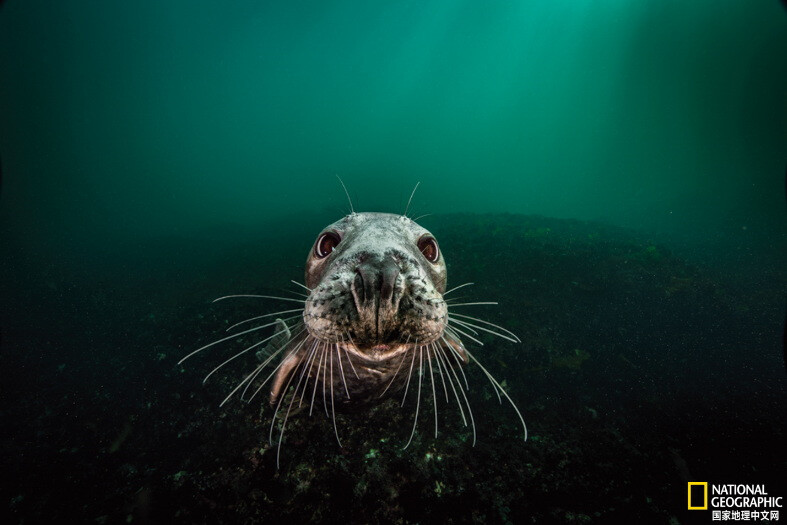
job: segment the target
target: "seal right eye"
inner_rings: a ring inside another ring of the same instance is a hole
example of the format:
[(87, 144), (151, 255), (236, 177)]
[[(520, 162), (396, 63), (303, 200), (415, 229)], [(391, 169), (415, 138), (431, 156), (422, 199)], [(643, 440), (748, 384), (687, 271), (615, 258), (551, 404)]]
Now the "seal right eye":
[(339, 236), (335, 233), (331, 232), (324, 232), (318, 239), (314, 248), (314, 254), (316, 257), (321, 259), (327, 257), (335, 248), (339, 244), (340, 240)]

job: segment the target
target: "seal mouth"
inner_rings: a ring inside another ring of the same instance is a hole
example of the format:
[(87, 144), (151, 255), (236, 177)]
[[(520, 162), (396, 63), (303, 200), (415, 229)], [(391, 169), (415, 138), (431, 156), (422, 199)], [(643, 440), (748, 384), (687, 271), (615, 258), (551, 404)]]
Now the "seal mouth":
[(408, 352), (417, 346), (405, 341), (401, 342), (387, 343), (376, 343), (369, 345), (362, 345), (345, 341), (343, 342), (333, 342), (327, 344), (333, 344), (352, 355), (361, 362), (376, 363), (385, 361)]

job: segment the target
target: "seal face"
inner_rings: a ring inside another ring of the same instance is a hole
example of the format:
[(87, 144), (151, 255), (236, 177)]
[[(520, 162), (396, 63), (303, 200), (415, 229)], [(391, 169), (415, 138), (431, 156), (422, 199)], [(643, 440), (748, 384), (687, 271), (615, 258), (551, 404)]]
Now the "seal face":
[[(432, 235), (407, 217), (377, 213), (360, 213), (348, 216), (326, 228), (320, 235), (306, 262), (306, 285), (312, 290), (306, 303), (303, 318), (309, 333), (317, 339), (336, 343), (351, 340), (359, 353), (374, 359), (405, 340), (419, 341), (423, 344), (434, 342), (442, 333), (447, 319), (447, 309), (441, 293), (445, 291), (446, 267)], [(423, 240), (429, 240), (432, 244), (425, 245)], [(326, 244), (326, 236), (332, 239)], [(436, 251), (425, 251), (427, 247)]]
[[(307, 354), (320, 346), (335, 349), (323, 361), (337, 370), (333, 379), (321, 377), (322, 366), (310, 366), (305, 381), (328, 382), (332, 389), (334, 405), (344, 408), (358, 407), (380, 399), (384, 393), (393, 394), (402, 387), (404, 376), (396, 383), (395, 376), (403, 360), (420, 347), (433, 344), (443, 336), (447, 321), (447, 306), (442, 296), (446, 285), (446, 266), (434, 235), (407, 217), (381, 213), (353, 213), (328, 226), (318, 235), (306, 261), (305, 282), (310, 291), (304, 307), (305, 342), (298, 351), (288, 356), (273, 381), (270, 402), (274, 405), (286, 387), (289, 377), (308, 362)], [(464, 363), (467, 359), (461, 347), (456, 345)]]
[[(446, 291), (446, 264), (435, 237), (408, 217), (382, 213), (353, 213), (324, 228), (318, 235), (306, 259), (304, 288), (309, 292), (305, 299), (259, 295), (235, 295), (218, 298), (261, 298), (300, 303), (301, 307), (257, 316), (230, 326), (230, 331), (245, 323), (295, 312), (291, 317), (263, 323), (215, 341), (188, 354), (179, 363), (212, 346), (271, 327), (275, 332), (225, 360), (205, 377), (205, 381), (226, 364), (253, 350), (260, 362), (225, 398), (222, 405), (239, 392), (242, 400), (250, 401), (270, 382), (270, 403), (275, 409), (271, 426), (271, 444), (276, 417), (283, 412), (278, 444), (280, 450), (287, 421), (295, 405), (295, 412), (306, 400), (312, 412), (315, 401), (331, 411), (337, 442), (339, 438), (335, 415), (337, 410), (357, 410), (382, 400), (403, 389), (406, 398), (411, 381), (417, 398), (411, 441), (416, 430), (423, 378), (430, 377), (437, 433), (437, 381), (441, 382), (447, 401), (451, 388), (465, 426), (471, 425), (475, 444), (475, 423), (466, 391), (471, 389), (462, 369), (472, 359), (491, 383), (498, 397), (507, 399), (518, 415), (527, 439), (527, 429), (520, 412), (505, 390), (466, 348), (462, 337), (483, 345), (477, 337), (487, 333), (512, 342), (520, 342), (517, 336), (499, 325), (463, 314), (450, 312), (444, 296), (471, 283), (466, 283)], [(462, 303), (453, 302), (450, 308), (497, 303), (480, 302)], [(261, 373), (278, 359), (278, 363), (270, 374)]]

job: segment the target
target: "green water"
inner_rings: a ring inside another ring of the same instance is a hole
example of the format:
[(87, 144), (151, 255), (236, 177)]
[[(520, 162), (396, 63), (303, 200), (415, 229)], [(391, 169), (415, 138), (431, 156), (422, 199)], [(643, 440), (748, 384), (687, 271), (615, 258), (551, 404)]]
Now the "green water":
[[(302, 1), (0, 1), (0, 473), (0, 523), (309, 523), (692, 523), (712, 518), (686, 509), (686, 481), (764, 484), (770, 495), (786, 498), (787, 385), (783, 344), (787, 225), (784, 200), (787, 153), (787, 10), (776, 0)], [(491, 382), (473, 362), (456, 376), (411, 362), (409, 394), (351, 414), (293, 409), (286, 435), (262, 391), (252, 404), (224, 400), (258, 364), (243, 348), (270, 335), (271, 326), (212, 346), (236, 322), (262, 319), (302, 300), (303, 262), (317, 234), (351, 208), (337, 177), (345, 182), (355, 210), (402, 213), (418, 181), (409, 214), (435, 234), (448, 269), (448, 288), (472, 281), (448, 298), (452, 308), (516, 333), (519, 343), (468, 328), (465, 344), (509, 395), (499, 405)], [(210, 303), (225, 294), (286, 295), (285, 301), (246, 297)], [(179, 360), (206, 344), (208, 349), (181, 365)], [(531, 436), (523, 442), (520, 410)]]
[(335, 216), (348, 207), (334, 175), (342, 176), (361, 210), (402, 211), (412, 186), (421, 180), (416, 213), (501, 211), (600, 220), (630, 227), (687, 234), (754, 235), (783, 231), (783, 182), (787, 136), (787, 14), (777, 1), (605, 2), (576, 1), (304, 2), (53, 2), (7, 1), (0, 12), (0, 144), (4, 173), (2, 223), (29, 239), (44, 241), (51, 235), (83, 236), (100, 227), (114, 234), (199, 232), (214, 224), (263, 225), (273, 217), (327, 209)]

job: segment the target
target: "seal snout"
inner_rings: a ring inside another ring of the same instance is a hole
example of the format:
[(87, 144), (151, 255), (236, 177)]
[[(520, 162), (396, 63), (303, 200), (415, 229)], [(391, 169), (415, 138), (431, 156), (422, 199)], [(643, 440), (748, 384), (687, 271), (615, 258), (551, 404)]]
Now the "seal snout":
[(364, 304), (379, 297), (380, 303), (393, 303), (394, 289), (400, 270), (393, 258), (385, 257), (380, 261), (365, 261), (356, 268), (356, 276), (352, 286), (352, 291), (356, 306), (359, 311), (363, 308)]
[(364, 325), (375, 327), (376, 339), (380, 340), (385, 330), (385, 325), (397, 314), (401, 293), (396, 293), (396, 284), (401, 272), (395, 260), (391, 257), (383, 257), (379, 259), (367, 260), (359, 264), (355, 271), (355, 277), (351, 286), (351, 290), (356, 310)]
[(430, 233), (411, 221), (404, 222), (401, 216), (382, 214), (354, 214), (326, 227), (318, 237), (308, 256), (305, 277), (306, 286), (312, 291), (306, 301), (303, 316), (309, 335), (327, 343), (343, 342), (360, 352), (375, 354), (388, 351), (381, 348), (403, 348), (417, 343), (427, 344), (441, 337), (447, 320), (446, 305), (441, 294), (445, 289), (446, 273), (445, 264)]

